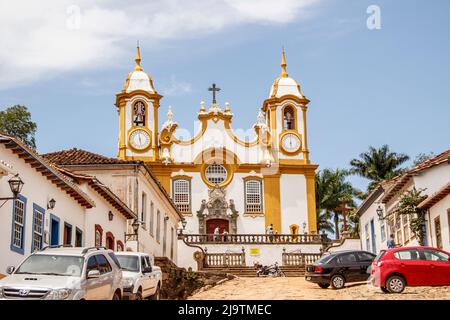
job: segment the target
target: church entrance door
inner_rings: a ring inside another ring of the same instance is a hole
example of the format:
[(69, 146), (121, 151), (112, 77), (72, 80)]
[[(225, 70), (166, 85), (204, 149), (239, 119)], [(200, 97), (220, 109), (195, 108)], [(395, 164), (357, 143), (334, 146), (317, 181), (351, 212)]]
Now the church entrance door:
[[(206, 230), (207, 234), (212, 235), (213, 235), (216, 227), (219, 227), (219, 232), (221, 235), (225, 231), (229, 232), (229, 221), (224, 219), (211, 219), (206, 222)], [(212, 236), (210, 237), (213, 238)]]

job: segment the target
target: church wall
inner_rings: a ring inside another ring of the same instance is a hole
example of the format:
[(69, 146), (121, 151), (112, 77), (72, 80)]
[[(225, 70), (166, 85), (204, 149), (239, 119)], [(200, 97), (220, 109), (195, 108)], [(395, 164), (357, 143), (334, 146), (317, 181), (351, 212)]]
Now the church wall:
[[(282, 228), (281, 232), (285, 234), (290, 234), (290, 226), (295, 224), (295, 225), (299, 226), (298, 232), (303, 234), (303, 223), (305, 222), (308, 224), (308, 217), (307, 200), (306, 196), (307, 192), (306, 187), (306, 179), (304, 175), (300, 174), (283, 174), (281, 177), (280, 189), (281, 213), (281, 220)], [(308, 225), (306, 227), (306, 231), (308, 231)]]

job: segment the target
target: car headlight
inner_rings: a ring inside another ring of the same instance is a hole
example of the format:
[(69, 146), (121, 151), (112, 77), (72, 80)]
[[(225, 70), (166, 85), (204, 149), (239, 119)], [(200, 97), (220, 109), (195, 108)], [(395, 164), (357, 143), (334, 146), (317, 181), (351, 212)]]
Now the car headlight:
[(134, 279), (132, 278), (123, 278), (121, 283), (123, 288), (128, 288), (132, 287), (134, 283)]
[(0, 287), (0, 298), (4, 298), (3, 291), (3, 287)]
[(57, 289), (51, 290), (49, 294), (46, 297), (46, 299), (55, 300), (63, 300), (68, 298), (71, 292), (71, 289), (67, 289), (66, 288), (62, 289)]

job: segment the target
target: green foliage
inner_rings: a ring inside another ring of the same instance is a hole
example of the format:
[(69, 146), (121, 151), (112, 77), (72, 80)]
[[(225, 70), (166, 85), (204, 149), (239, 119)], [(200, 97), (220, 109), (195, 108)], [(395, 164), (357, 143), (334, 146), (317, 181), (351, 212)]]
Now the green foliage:
[(10, 107), (3, 111), (0, 111), (0, 131), (9, 135), (14, 136), (20, 139), (27, 145), (33, 148), (36, 148), (35, 135), (37, 127), (36, 123), (32, 121), (30, 112), (28, 110), (25, 106), (15, 105)]
[(425, 221), (425, 211), (417, 206), (427, 197), (421, 193), (425, 190), (423, 189), (416, 189), (414, 186), (413, 188), (404, 192), (400, 195), (399, 202), (393, 213), (410, 216), (410, 222), (411, 230), (417, 238), (420, 245), (424, 244), (423, 232), (422, 232)]
[(330, 221), (331, 217), (334, 221), (334, 231), (336, 238), (340, 234), (339, 230), (340, 214), (336, 209), (341, 206), (344, 201), (349, 208), (355, 208), (354, 198), (360, 193), (345, 179), (349, 176), (349, 171), (338, 169), (334, 170), (326, 169), (316, 174), (316, 212), (319, 231), (326, 231), (331, 232), (332, 225)]
[(358, 159), (352, 159), (350, 162), (351, 168), (350, 172), (353, 174), (357, 174), (370, 180), (368, 191), (372, 190), (380, 181), (391, 179), (404, 171), (400, 166), (410, 159), (407, 154), (391, 152), (391, 151), (388, 145), (384, 145), (378, 149), (370, 146), (368, 151), (360, 154)]

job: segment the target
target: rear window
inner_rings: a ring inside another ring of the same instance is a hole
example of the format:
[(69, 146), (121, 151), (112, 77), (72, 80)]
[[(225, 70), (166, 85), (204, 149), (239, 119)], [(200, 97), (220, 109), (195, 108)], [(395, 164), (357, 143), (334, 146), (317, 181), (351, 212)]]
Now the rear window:
[(397, 259), (404, 260), (420, 260), (420, 258), (419, 251), (415, 249), (411, 249), (407, 250), (403, 250), (395, 252), (394, 255)]
[(380, 261), (382, 257), (386, 254), (386, 250), (381, 250), (378, 254), (374, 260), (375, 262)]
[(316, 261), (316, 263), (325, 264), (329, 263), (334, 257), (334, 255), (328, 254), (329, 255), (325, 255), (321, 257), (321, 258)]
[(113, 252), (111, 252), (107, 254), (110, 256), (110, 257), (114, 262), (119, 269), (121, 269), (121, 266), (119, 261), (116, 256)]

